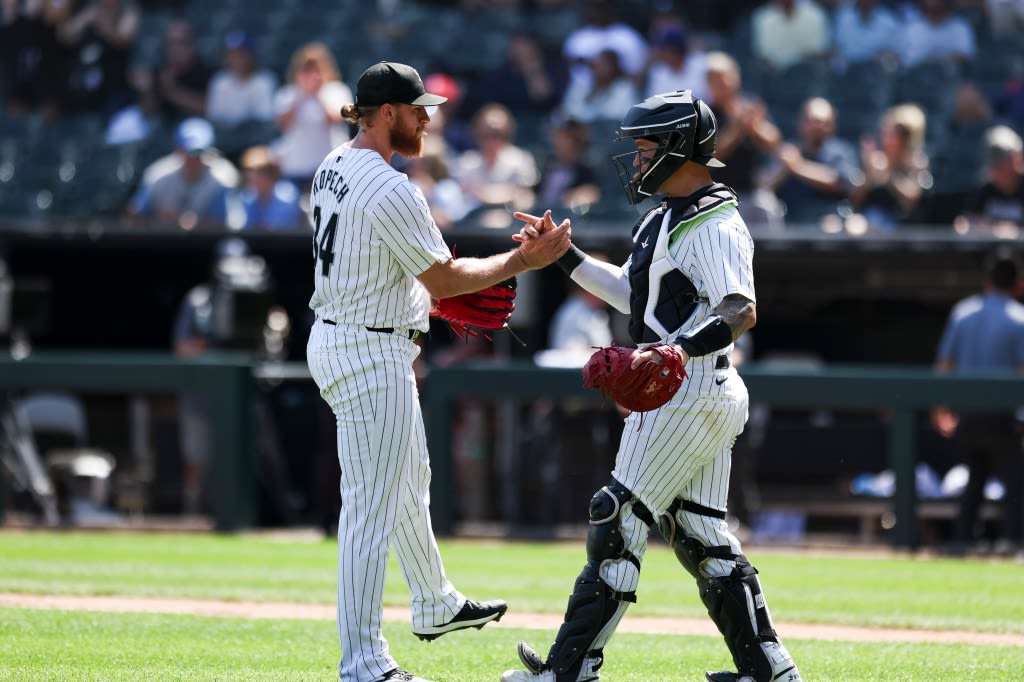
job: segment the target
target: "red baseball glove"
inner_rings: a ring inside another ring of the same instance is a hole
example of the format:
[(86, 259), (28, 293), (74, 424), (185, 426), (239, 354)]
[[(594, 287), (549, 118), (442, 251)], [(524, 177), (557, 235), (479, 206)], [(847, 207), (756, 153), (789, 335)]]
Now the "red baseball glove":
[(649, 360), (635, 369), (631, 369), (631, 364), (637, 349), (617, 346), (599, 348), (591, 357), (583, 368), (584, 386), (599, 389), (621, 406), (631, 411), (642, 412), (656, 409), (670, 400), (679, 389), (687, 375), (681, 350), (676, 345), (658, 343), (646, 348), (655, 351), (665, 360), (661, 366)]
[(486, 331), (505, 328), (515, 308), (514, 300), (516, 296), (517, 284), (516, 277), (504, 281), (479, 291), (437, 300), (431, 315), (443, 319), (457, 336), (466, 339), (471, 335), (488, 337)]

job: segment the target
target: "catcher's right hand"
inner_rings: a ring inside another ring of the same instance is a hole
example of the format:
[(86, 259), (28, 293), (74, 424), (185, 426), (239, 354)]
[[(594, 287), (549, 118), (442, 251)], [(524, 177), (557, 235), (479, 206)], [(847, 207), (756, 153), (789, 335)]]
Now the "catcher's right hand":
[[(642, 412), (656, 409), (670, 400), (679, 389), (687, 375), (685, 369), (686, 355), (678, 346), (668, 344), (654, 344), (642, 350), (618, 346), (601, 347), (591, 356), (583, 370), (584, 386), (599, 389), (624, 408), (631, 411)], [(661, 362), (652, 359), (656, 354)]]
[[(556, 229), (556, 225), (552, 217), (552, 211), (549, 209), (544, 212), (543, 216), (539, 217), (519, 211), (513, 213), (514, 218), (525, 223), (519, 233), (512, 236), (513, 241), (524, 242), (537, 237), (549, 231)], [(563, 219), (562, 225), (568, 223), (569, 219)]]

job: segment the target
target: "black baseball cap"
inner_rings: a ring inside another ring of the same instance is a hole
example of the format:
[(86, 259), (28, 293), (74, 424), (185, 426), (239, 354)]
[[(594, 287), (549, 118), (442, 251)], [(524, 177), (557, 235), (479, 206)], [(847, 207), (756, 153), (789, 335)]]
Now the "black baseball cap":
[(392, 62), (382, 61), (366, 69), (357, 81), (356, 106), (377, 106), (387, 103), (401, 103), (419, 106), (429, 106), (438, 105), (447, 101), (446, 97), (426, 92), (423, 82), (418, 72), (411, 66)]

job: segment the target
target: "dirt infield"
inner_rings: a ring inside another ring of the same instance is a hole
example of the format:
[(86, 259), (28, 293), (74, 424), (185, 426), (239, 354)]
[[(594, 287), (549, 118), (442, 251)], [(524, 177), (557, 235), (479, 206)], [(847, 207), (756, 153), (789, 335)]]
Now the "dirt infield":
[[(0, 593), (0, 607), (97, 611), (117, 613), (155, 613), (265, 619), (334, 620), (335, 608), (329, 605), (270, 602), (249, 602), (106, 596), (38, 595), (30, 594)], [(819, 640), (954, 643), (1024, 647), (1024, 635), (959, 631), (860, 627), (782, 622), (776, 625), (787, 639), (815, 639)], [(719, 636), (709, 619), (648, 617), (628, 617), (622, 621), (617, 631), (632, 633)], [(561, 614), (535, 613), (518, 613), (511, 609), (497, 626), (555, 631), (561, 622)], [(387, 607), (384, 611), (385, 620), (393, 622), (409, 622), (409, 611), (403, 608)]]

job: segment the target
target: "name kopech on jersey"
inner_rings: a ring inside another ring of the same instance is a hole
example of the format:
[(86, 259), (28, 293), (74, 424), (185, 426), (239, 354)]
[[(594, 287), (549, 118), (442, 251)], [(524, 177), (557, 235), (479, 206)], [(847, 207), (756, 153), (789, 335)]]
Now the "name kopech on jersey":
[(433, 265), (451, 260), (451, 253), (430, 213), (426, 200), (419, 188), (372, 150), (356, 149), (343, 145), (327, 157), (316, 172), (311, 193), (315, 282), (310, 307), (321, 318), (354, 325), (428, 330), (430, 295), (416, 277)]

